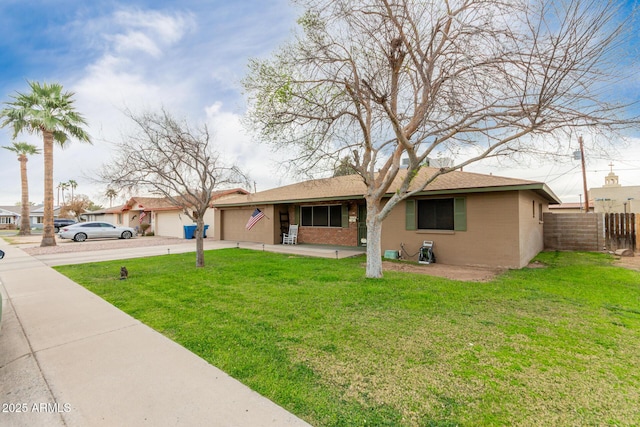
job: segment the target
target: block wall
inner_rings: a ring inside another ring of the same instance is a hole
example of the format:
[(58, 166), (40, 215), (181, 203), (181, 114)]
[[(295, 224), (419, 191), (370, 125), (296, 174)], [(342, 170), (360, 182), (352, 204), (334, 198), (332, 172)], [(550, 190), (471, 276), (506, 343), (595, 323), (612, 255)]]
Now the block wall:
[(544, 249), (549, 250), (599, 251), (604, 249), (604, 223), (602, 214), (568, 213), (560, 214), (548, 213), (544, 213)]

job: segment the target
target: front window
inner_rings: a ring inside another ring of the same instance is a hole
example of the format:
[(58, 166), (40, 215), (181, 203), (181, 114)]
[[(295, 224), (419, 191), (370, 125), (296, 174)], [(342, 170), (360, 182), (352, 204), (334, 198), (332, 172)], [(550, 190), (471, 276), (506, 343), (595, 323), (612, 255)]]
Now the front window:
[(419, 200), (417, 201), (418, 213), (418, 218), (417, 229), (443, 230), (454, 230), (454, 199), (449, 198), (447, 199), (433, 199)]
[(342, 205), (319, 205), (317, 206), (301, 206), (301, 226), (327, 227), (342, 227)]

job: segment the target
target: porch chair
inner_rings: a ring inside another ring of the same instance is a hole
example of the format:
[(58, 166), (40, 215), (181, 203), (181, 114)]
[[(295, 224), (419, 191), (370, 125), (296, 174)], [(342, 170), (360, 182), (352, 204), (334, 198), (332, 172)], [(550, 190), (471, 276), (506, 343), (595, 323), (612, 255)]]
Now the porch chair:
[(290, 244), (294, 245), (297, 244), (298, 225), (297, 224), (293, 224), (289, 226), (289, 232), (287, 233), (283, 233), (283, 240), (282, 244)]

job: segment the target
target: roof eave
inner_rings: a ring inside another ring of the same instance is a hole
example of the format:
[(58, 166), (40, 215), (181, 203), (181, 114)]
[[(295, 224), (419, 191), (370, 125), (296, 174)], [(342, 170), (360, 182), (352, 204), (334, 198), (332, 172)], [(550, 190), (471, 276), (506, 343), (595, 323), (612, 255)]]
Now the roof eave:
[[(561, 201), (546, 184), (535, 182), (528, 184), (508, 185), (504, 186), (486, 187), (459, 188), (453, 189), (426, 190), (416, 193), (417, 196), (427, 196), (478, 193), (494, 192), (517, 191), (533, 191), (537, 193), (547, 200), (550, 204), (559, 204)], [(242, 202), (232, 203), (214, 203), (214, 207), (219, 208), (238, 207), (277, 204), (288, 204), (311, 203), (329, 201), (364, 200), (364, 195), (351, 195), (330, 197), (314, 198), (301, 198), (277, 200), (250, 200)], [(385, 197), (392, 197), (393, 193), (387, 193)]]
[(514, 191), (533, 191), (539, 194), (552, 204), (562, 203), (560, 200), (546, 184), (537, 182), (533, 183), (490, 187), (460, 188), (455, 189), (427, 190), (415, 194), (418, 195), (435, 195), (452, 194), (475, 193), (497, 192)]
[(277, 200), (269, 200), (257, 201), (253, 200), (244, 202), (230, 203), (214, 203), (212, 207), (219, 208), (232, 207), (251, 206), (275, 204), (293, 204), (306, 203), (330, 201), (345, 201), (358, 199), (364, 199), (364, 195), (347, 195), (345, 196), (339, 196), (315, 198), (301, 198)]

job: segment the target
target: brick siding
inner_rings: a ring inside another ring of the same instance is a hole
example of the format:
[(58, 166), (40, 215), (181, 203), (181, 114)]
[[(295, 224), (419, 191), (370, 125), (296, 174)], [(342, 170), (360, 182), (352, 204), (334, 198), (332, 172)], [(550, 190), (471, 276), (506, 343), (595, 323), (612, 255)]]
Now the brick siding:
[[(298, 233), (298, 243), (335, 245), (344, 246), (358, 246), (358, 227), (357, 222), (349, 222), (348, 227), (318, 227), (300, 226)], [(357, 216), (357, 203), (349, 203), (349, 216)], [(290, 213), (290, 217), (294, 218), (293, 207)], [(307, 206), (314, 204), (308, 204)]]

